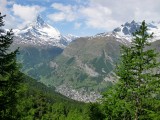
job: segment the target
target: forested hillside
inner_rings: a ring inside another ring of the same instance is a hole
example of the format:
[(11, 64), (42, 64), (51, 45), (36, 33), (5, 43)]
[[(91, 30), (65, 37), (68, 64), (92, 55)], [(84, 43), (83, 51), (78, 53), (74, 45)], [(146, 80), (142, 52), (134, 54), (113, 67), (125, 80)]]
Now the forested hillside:
[(38, 82), (29, 77), (25, 76), (24, 77), (23, 88), (19, 98), (17, 106), (17, 110), (16, 117), (21, 120), (22, 119), (32, 120), (33, 119), (45, 119), (43, 120), (52, 119), (50, 120), (58, 119), (62, 119), (60, 120), (73, 118), (82, 119), (84, 115), (86, 118), (87, 116), (87, 114), (84, 109), (88, 109), (85, 103), (78, 102), (70, 99), (56, 92), (55, 93), (55, 89), (51, 87), (47, 87), (41, 83)]

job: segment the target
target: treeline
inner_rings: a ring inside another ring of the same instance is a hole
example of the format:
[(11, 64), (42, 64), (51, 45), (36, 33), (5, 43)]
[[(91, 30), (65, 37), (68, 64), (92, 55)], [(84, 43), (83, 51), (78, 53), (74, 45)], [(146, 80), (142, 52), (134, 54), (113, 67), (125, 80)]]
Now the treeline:
[(148, 49), (149, 44), (148, 40), (151, 39), (153, 34), (147, 34), (147, 27), (144, 20), (139, 30), (136, 31), (133, 35), (133, 39), (130, 46), (121, 46), (121, 57), (120, 62), (117, 66), (115, 71), (119, 79), (118, 83), (112, 87), (103, 94), (103, 98), (96, 103), (91, 103), (87, 104), (75, 101), (56, 93), (54, 87), (47, 87), (41, 83), (38, 82), (20, 72), (20, 68), (18, 62), (17, 64), (16, 56), (18, 52), (18, 48), (14, 51), (10, 51), (10, 47), (13, 42), (13, 35), (12, 31), (7, 32), (7, 33), (3, 31), (2, 26), (4, 26), (3, 19), (5, 16), (0, 15), (0, 119), (3, 120), (122, 120), (160, 120), (160, 76), (159, 72), (160, 62), (157, 61), (159, 56), (154, 49)]

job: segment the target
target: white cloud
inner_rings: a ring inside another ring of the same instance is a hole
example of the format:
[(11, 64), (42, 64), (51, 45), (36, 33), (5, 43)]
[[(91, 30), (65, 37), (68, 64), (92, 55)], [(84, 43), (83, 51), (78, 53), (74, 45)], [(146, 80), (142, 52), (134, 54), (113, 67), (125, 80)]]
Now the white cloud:
[(65, 12), (67, 12), (67, 13), (72, 11), (72, 6), (70, 5), (66, 5), (66, 6), (60, 3), (54, 3), (50, 6), (57, 10)]
[(111, 17), (112, 13), (112, 10), (108, 8), (101, 5), (93, 4), (91, 4), (91, 5), (87, 7), (83, 7), (79, 10), (82, 16), (83, 15), (85, 18), (85, 22), (87, 26), (95, 28), (104, 29), (110, 29), (114, 26), (119, 25), (120, 24)]
[(141, 21), (145, 19), (146, 21), (150, 21), (154, 20), (155, 21), (159, 20), (160, 9), (159, 4), (160, 6), (160, 0), (128, 0), (89, 0), (91, 4), (96, 4), (107, 7), (112, 10), (112, 14), (113, 13), (111, 16), (114, 20), (122, 22), (133, 21), (131, 20)]
[(12, 27), (12, 29), (17, 28), (17, 25), (18, 27), (20, 23), (19, 19), (16, 18), (16, 17), (9, 14), (7, 14), (5, 18), (5, 28), (11, 29)]
[(79, 21), (83, 22), (89, 27), (95, 28), (108, 30), (109, 29), (113, 28), (113, 26), (115, 26), (119, 25), (119, 22), (118, 22), (111, 17), (112, 13), (112, 10), (107, 7), (103, 6), (99, 4), (95, 4), (91, 3), (86, 6), (81, 5), (77, 6), (79, 5), (70, 6), (72, 5), (65, 5), (58, 3), (54, 3), (53, 5), (52, 3), (52, 8), (58, 11), (52, 14), (48, 15), (48, 19), (49, 18), (55, 22), (64, 21), (75, 22), (74, 25), (74, 26), (76, 29), (80, 28), (82, 23), (78, 22), (75, 21), (77, 20), (81, 20)]
[[(81, 0), (71, 0), (72, 1), (76, 4), (63, 4), (63, 2), (59, 3), (54, 3), (50, 6), (53, 8), (54, 12), (46, 16), (50, 19), (49, 20), (56, 22), (73, 22), (75, 30), (83, 26), (82, 25), (82, 24), (88, 26), (86, 27), (104, 30), (111, 30), (116, 27), (119, 26), (125, 22), (129, 22), (133, 20), (138, 21), (146, 20), (147, 22), (150, 21), (160, 21), (159, 14), (160, 16), (160, 0), (107, 0), (85, 0), (87, 1)], [(29, 21), (33, 21), (38, 13), (44, 10), (45, 10), (45, 8), (38, 5), (26, 5), (22, 5), (14, 3), (16, 1), (14, 0), (0, 0), (0, 10), (3, 14), (7, 14), (6, 21), (7, 19), (6, 24), (11, 25), (10, 23), (15, 23), (11, 26), (15, 26), (18, 25), (18, 26), (26, 24)], [(46, 9), (46, 13), (51, 13), (50, 9)], [(12, 6), (13, 4), (13, 8), (7, 8), (7, 5)], [(52, 1), (50, 0), (46, 0), (50, 2)], [(29, 1), (32, 2), (32, 0)]]
[(58, 3), (56, 3), (52, 4), (53, 9), (56, 10), (53, 14), (47, 16), (52, 20), (55, 21), (71, 21), (75, 22), (80, 21), (84, 23), (89, 27), (98, 29), (111, 30), (116, 27), (126, 22), (129, 22), (133, 20), (138, 21), (146, 20), (147, 22), (154, 21), (160, 21), (159, 15), (160, 13), (160, 9), (159, 4), (160, 6), (160, 0), (140, 0), (93, 0), (89, 0), (84, 3), (86, 4), (82, 4), (80, 0), (75, 0), (78, 2), (76, 3), (81, 3), (81, 4), (72, 5), (66, 5)]
[(13, 1), (1, 0), (0, 1), (0, 13), (1, 11), (2, 15), (6, 15), (6, 17), (4, 17), (5, 26), (3, 27), (7, 28), (11, 29), (9, 28), (13, 28), (17, 27), (18, 23), (18, 18), (17, 20), (14, 16), (10, 14), (10, 9), (6, 7), (8, 6), (6, 5), (12, 5), (13, 3)]
[(29, 23), (35, 20), (36, 16), (41, 12), (45, 10), (45, 8), (37, 5), (29, 6), (30, 5), (26, 6), (25, 6), (18, 4), (13, 4), (13, 8), (12, 9), (14, 16), (18, 16), (21, 20), (21, 23), (19, 20), (19, 24), (17, 26), (18, 28), (22, 28)]
[(25, 21), (33, 21), (37, 15), (42, 9), (43, 11), (43, 8), (39, 6), (35, 5), (37, 6), (23, 6), (18, 4), (14, 4), (13, 7), (13, 9), (12, 9), (14, 13), (14, 15), (17, 15), (18, 16)]
[(0, 13), (1, 11), (4, 15), (5, 14), (7, 10), (6, 5), (7, 7), (7, 0), (0, 0)]
[(76, 7), (74, 6), (68, 5), (64, 5), (59, 3), (55, 3), (51, 5), (53, 9), (57, 10), (58, 12), (48, 15), (48, 17), (52, 20), (56, 22), (61, 21), (69, 21), (70, 22), (75, 20), (76, 19), (76, 15), (75, 10), (76, 12)]

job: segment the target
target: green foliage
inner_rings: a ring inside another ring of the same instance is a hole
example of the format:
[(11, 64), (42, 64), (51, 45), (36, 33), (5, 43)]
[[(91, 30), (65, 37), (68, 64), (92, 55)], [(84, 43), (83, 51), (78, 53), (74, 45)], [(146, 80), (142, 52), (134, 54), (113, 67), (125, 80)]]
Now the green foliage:
[(69, 59), (66, 63), (66, 64), (70, 65), (71, 64), (75, 61), (75, 57), (73, 57)]
[(121, 118), (125, 120), (132, 119), (132, 110), (131, 108), (133, 107), (131, 103), (130, 105), (130, 102), (126, 102), (121, 95), (122, 93), (123, 95), (123, 91), (122, 90), (120, 94), (119, 91), (122, 89), (120, 89), (118, 84), (114, 86), (105, 92), (103, 96), (103, 105), (102, 103), (104, 113), (105, 113), (107, 120), (119, 120), (119, 118)]
[(97, 103), (91, 103), (89, 104), (88, 104), (85, 111), (86, 117), (88, 120), (101, 120), (105, 119), (105, 116), (102, 111), (99, 104)]
[(117, 67), (116, 72), (119, 77), (119, 83), (113, 88), (109, 91), (104, 94), (104, 107), (106, 115), (108, 119), (118, 119), (119, 116), (122, 119), (136, 119), (134, 120), (143, 119), (160, 119), (160, 117), (158, 117), (159, 112), (160, 100), (158, 99), (160, 83), (159, 77), (158, 68), (160, 64), (157, 60), (158, 55), (155, 51), (155, 50), (150, 49), (146, 49), (147, 46), (151, 46), (150, 45), (147, 40), (152, 38), (152, 33), (150, 36), (147, 32), (147, 27), (144, 21), (143, 21), (141, 26), (140, 29), (133, 34), (134, 38), (132, 42), (130, 47), (122, 46), (121, 49), (121, 61), (119, 65)]
[(0, 12), (0, 119), (15, 119), (16, 113), (17, 111), (16, 106), (19, 95), (21, 82), (22, 80), (22, 75), (19, 70), (19, 65), (17, 64), (16, 57), (17, 52), (18, 54), (18, 49), (17, 49), (14, 51), (10, 51), (10, 47), (13, 41), (13, 34), (11, 30), (6, 33), (3, 31), (2, 26), (4, 26), (3, 22), (3, 18), (6, 16), (2, 16)]
[(21, 96), (21, 100), (20, 98), (19, 103), (17, 106), (18, 110), (17, 117), (19, 120), (28, 120), (32, 119), (41, 120), (82, 120), (91, 120), (93, 119), (89, 119), (88, 114), (91, 113), (93, 114), (99, 112), (98, 114), (100, 113), (97, 105), (95, 109), (90, 109), (89, 105), (84, 103), (75, 101), (68, 98), (58, 93), (56, 93), (54, 88), (45, 86), (44, 84), (40, 83), (33, 79), (29, 77), (25, 77), (24, 79), (25, 87), (23, 88), (27, 88), (24, 95), (23, 93)]

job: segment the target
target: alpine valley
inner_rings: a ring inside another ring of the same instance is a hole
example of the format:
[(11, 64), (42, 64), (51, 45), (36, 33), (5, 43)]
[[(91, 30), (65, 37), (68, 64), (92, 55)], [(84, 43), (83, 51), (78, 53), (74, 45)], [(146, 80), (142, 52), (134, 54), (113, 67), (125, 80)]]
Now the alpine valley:
[[(102, 96), (99, 94), (104, 91), (113, 84), (117, 81), (117, 77), (115, 73), (114, 74), (114, 69), (119, 60), (120, 50), (120, 45), (130, 45), (132, 38), (132, 33), (136, 31), (140, 27), (140, 23), (133, 21), (129, 24), (128, 22), (121, 26), (116, 28), (112, 32), (101, 33), (94, 36), (84, 37), (79, 37), (71, 35), (63, 36), (59, 31), (48, 24), (39, 16), (37, 16), (37, 20), (20, 30), (16, 29), (13, 30), (15, 35), (14, 40), (13, 48), (19, 46), (20, 48), (20, 54), (17, 56), (19, 61), (21, 62), (23, 66), (22, 71), (28, 75), (32, 77), (38, 81), (48, 86), (54, 86), (58, 92), (66, 96), (75, 100), (87, 102), (93, 102)], [(147, 24), (149, 29), (148, 30), (149, 33), (155, 32), (153, 39), (149, 40), (152, 44), (151, 48), (156, 48), (157, 51), (160, 51), (160, 23), (156, 22), (152, 22)]]

